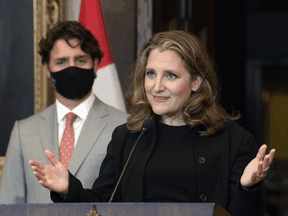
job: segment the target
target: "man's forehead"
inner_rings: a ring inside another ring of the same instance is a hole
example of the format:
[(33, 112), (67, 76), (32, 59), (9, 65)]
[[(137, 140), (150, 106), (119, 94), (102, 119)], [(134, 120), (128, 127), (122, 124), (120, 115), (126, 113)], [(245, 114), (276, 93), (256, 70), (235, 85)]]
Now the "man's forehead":
[(68, 42), (64, 39), (59, 39), (57, 40), (56, 40), (53, 46), (51, 51), (58, 49), (63, 49), (68, 48), (72, 49), (79, 48), (81, 49), (79, 40), (77, 39), (69, 39)]
[(69, 46), (69, 44), (73, 47), (79, 46), (80, 44), (80, 40), (77, 38), (72, 38), (67, 40), (62, 38), (59, 39), (54, 42), (54, 46), (57, 42), (59, 43), (60, 41), (64, 43)]
[(67, 57), (76, 56), (85, 56), (83, 55), (89, 56), (89, 54), (84, 52), (81, 48), (80, 45), (79, 40), (75, 39), (71, 39), (68, 41), (70, 44), (71, 45), (67, 44), (66, 40), (62, 39), (59, 39), (55, 42), (50, 54), (51, 54), (51, 58)]

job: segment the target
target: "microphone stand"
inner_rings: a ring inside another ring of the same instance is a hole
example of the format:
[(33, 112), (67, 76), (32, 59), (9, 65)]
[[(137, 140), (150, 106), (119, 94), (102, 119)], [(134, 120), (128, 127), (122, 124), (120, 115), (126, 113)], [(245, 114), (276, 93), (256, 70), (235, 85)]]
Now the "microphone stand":
[(138, 142), (144, 133), (147, 131), (147, 127), (143, 127), (142, 130), (142, 131), (135, 143), (131, 151), (126, 163), (118, 180), (113, 192), (109, 201), (110, 204), (112, 200), (113, 200), (114, 196), (115, 193), (121, 180), (124, 173), (128, 164), (128, 162), (129, 162), (135, 148), (138, 143)]

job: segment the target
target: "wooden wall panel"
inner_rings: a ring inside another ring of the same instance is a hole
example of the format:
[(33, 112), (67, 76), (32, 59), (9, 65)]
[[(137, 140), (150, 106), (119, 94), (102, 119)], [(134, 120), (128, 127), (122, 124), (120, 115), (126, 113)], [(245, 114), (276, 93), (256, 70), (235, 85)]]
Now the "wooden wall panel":
[(63, 20), (64, 15), (63, 14), (63, 0), (33, 0), (33, 11), (34, 43), (34, 112), (37, 113), (42, 111), (49, 106), (54, 103), (55, 99), (54, 91), (49, 79), (47, 78), (45, 69), (41, 62), (41, 57), (38, 53), (39, 47), (38, 49), (38, 44), (42, 37), (46, 35), (47, 30), (49, 30), (56, 23)]

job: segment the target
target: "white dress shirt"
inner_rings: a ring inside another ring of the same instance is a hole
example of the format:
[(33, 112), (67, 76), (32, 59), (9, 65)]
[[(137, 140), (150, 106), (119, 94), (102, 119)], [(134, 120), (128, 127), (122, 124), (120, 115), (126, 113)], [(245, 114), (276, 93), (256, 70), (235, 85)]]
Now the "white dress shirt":
[(66, 121), (66, 114), (70, 112), (72, 112), (77, 115), (77, 116), (73, 124), (74, 134), (75, 137), (74, 148), (76, 147), (77, 141), (81, 132), (82, 128), (90, 110), (93, 105), (95, 98), (94, 94), (92, 93), (88, 98), (72, 110), (69, 109), (63, 105), (56, 99), (57, 118), (58, 126), (58, 141), (59, 147), (62, 137), (63, 133), (65, 129)]

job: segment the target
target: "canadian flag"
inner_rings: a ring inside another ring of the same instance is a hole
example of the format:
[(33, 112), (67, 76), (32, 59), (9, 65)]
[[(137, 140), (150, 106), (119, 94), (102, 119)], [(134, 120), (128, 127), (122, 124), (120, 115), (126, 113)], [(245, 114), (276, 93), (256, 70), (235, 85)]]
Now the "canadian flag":
[(102, 101), (105, 103), (125, 112), (126, 110), (121, 87), (118, 76), (116, 67), (114, 63), (107, 32), (102, 10), (100, 0), (82, 0), (79, 18), (79, 22), (84, 25), (86, 29), (90, 30), (91, 32), (99, 42), (100, 49), (104, 54), (103, 58), (98, 66), (97, 77), (94, 82), (93, 89), (94, 94)]

